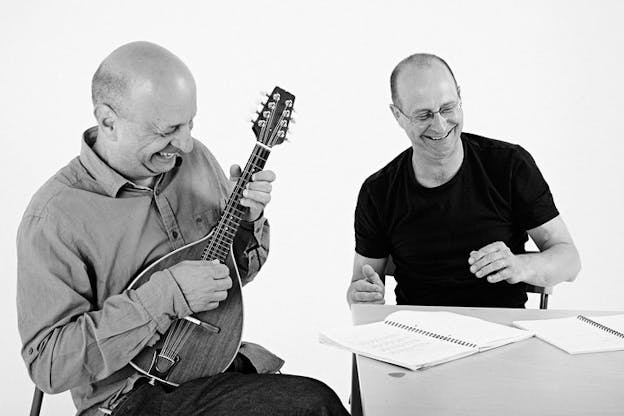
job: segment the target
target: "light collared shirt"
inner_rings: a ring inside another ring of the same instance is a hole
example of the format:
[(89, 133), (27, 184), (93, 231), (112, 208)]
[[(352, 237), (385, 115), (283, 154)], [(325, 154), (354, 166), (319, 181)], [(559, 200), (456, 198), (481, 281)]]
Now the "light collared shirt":
[[(173, 320), (189, 315), (191, 311), (178, 285), (168, 270), (156, 272), (147, 283), (133, 290), (126, 290), (127, 286), (144, 267), (170, 252), (205, 236), (218, 222), (229, 192), (228, 181), (217, 161), (204, 145), (195, 140), (192, 152), (181, 156), (172, 170), (157, 177), (153, 189), (135, 185), (109, 167), (91, 148), (97, 138), (97, 127), (84, 132), (81, 154), (47, 181), (34, 195), (24, 215), (17, 234), (18, 271), (17, 300), (19, 331), (23, 342), (22, 355), (31, 377), (43, 391), (53, 393), (70, 389), (79, 414), (96, 414), (98, 408), (120, 394), (129, 391), (138, 377), (136, 371), (127, 364), (136, 354), (166, 331)], [(252, 279), (266, 259), (269, 243), (269, 225), (263, 217), (252, 223), (243, 221), (234, 240), (234, 252), (243, 284)]]

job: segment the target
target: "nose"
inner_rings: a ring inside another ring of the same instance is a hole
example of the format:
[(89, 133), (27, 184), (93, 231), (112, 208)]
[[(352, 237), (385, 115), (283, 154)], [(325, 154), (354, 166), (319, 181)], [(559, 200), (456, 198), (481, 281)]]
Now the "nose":
[(447, 120), (438, 112), (437, 112), (435, 113), (434, 113), (432, 122), (430, 126), (430, 128), (439, 133), (443, 133), (447, 130), (448, 124)]
[(181, 151), (183, 153), (188, 153), (192, 151), (193, 147), (193, 139), (191, 135), (191, 131), (189, 126), (185, 125), (180, 127), (180, 129), (177, 133), (172, 139), (171, 144)]

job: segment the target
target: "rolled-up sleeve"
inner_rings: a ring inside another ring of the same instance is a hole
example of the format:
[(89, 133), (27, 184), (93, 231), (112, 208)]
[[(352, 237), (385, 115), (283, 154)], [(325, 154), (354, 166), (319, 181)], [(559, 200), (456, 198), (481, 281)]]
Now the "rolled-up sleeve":
[(265, 262), (267, 258), (269, 250), (270, 234), (270, 227), (267, 219), (264, 216), (253, 222), (242, 221), (233, 243), (233, 249), (242, 283), (245, 284), (253, 280), (256, 275)]
[(25, 215), (17, 234), (18, 274), (17, 296), (18, 324), (22, 342), (22, 354), (31, 378), (45, 392), (54, 393), (103, 379), (126, 365), (146, 345), (156, 341), (174, 318), (186, 316), (191, 313), (177, 284), (167, 270), (155, 273), (148, 282), (138, 288), (108, 297), (100, 307), (96, 301), (96, 280), (71, 235), (64, 235), (62, 221), (47, 216)]

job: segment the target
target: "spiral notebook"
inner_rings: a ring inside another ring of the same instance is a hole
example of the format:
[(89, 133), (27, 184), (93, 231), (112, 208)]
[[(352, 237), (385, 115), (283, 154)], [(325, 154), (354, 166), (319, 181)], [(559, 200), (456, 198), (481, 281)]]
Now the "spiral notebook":
[(537, 337), (571, 354), (576, 354), (624, 350), (624, 314), (607, 316), (585, 316), (581, 315), (565, 318), (523, 321), (513, 321), (514, 326), (535, 332)]
[(348, 350), (358, 354), (414, 370), (443, 363), (528, 338), (532, 336), (532, 332), (518, 329), (450, 312), (397, 311), (387, 316), (385, 320), (369, 324), (324, 330), (319, 335), (319, 341), (324, 344)]

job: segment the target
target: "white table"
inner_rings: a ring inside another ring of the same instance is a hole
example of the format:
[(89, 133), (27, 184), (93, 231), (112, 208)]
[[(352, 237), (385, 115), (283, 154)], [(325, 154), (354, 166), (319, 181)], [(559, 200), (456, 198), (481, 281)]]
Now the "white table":
[[(352, 396), (352, 414), (356, 416), (362, 411), (365, 416), (390, 415), (500, 415), (504, 416), (521, 415), (620, 415), (624, 415), (624, 351), (591, 354), (571, 355), (536, 338), (523, 341), (415, 372), (357, 355)], [(445, 310), (508, 325), (514, 320), (567, 317), (578, 314), (597, 315), (617, 314), (622, 312), (486, 308), (428, 307), (384, 305), (352, 305), (353, 324), (362, 324), (381, 320), (398, 309), (408, 309), (430, 311)], [(357, 398), (361, 397), (361, 409)]]

